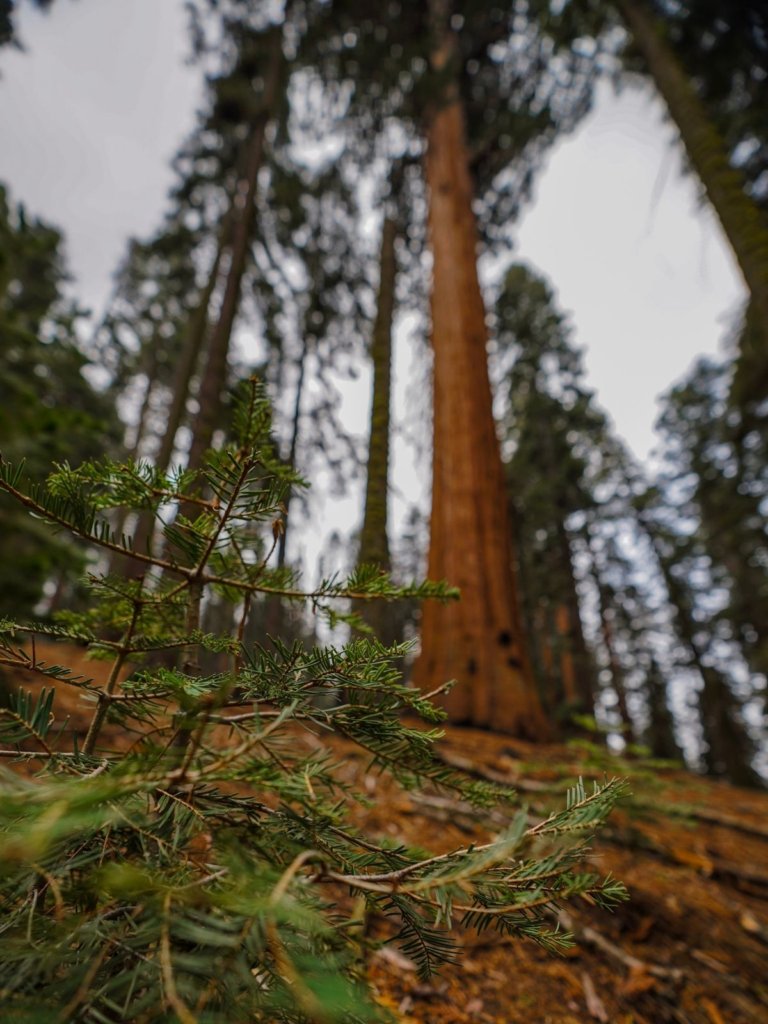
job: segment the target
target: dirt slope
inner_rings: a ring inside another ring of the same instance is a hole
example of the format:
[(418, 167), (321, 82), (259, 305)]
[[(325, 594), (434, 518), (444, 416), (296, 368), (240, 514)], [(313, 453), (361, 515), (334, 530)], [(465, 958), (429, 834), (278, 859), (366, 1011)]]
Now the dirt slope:
[[(768, 795), (707, 782), (680, 771), (649, 772), (629, 763), (623, 772), (630, 775), (634, 798), (612, 816), (608, 830), (593, 843), (595, 867), (624, 880), (632, 899), (609, 915), (583, 903), (569, 908), (562, 922), (576, 934), (577, 946), (566, 958), (552, 958), (528, 942), (508, 942), (488, 933), (465, 936), (460, 966), (449, 968), (429, 986), (421, 985), (403, 958), (378, 955), (372, 976), (405, 1021), (505, 1024), (572, 1024), (594, 1020), (621, 1024), (754, 1024), (768, 1020)], [(504, 778), (525, 788), (531, 805), (543, 812), (558, 798), (550, 791), (579, 776), (616, 774), (621, 764), (588, 751), (556, 747), (534, 747), (472, 730), (449, 729), (441, 748), (445, 758), (493, 779)], [(488, 834), (471, 810), (452, 803), (386, 793), (382, 793), (368, 826), (399, 833), (425, 846), (451, 847)]]
[[(596, 911), (585, 902), (569, 908), (561, 922), (576, 934), (577, 945), (569, 956), (554, 959), (529, 942), (512, 942), (490, 933), (463, 935), (460, 962), (426, 984), (419, 981), (412, 964), (392, 946), (380, 951), (372, 959), (370, 975), (381, 1002), (391, 1008), (402, 1022), (436, 1024), (573, 1024), (595, 1020), (615, 1024), (756, 1024), (768, 1020), (768, 795), (708, 782), (690, 774), (611, 758), (593, 746), (532, 746), (481, 731), (449, 728), (439, 750), (444, 759), (480, 777), (515, 784), (533, 813), (542, 816), (561, 803), (561, 792), (577, 778), (627, 775), (634, 796), (611, 817), (610, 826), (594, 843), (595, 868), (624, 880), (632, 897), (613, 914)], [(395, 836), (440, 851), (486, 837), (504, 826), (507, 819), (497, 811), (480, 818), (472, 808), (437, 794), (403, 793), (385, 778), (369, 773), (366, 759), (351, 744), (338, 743), (346, 774), (371, 795), (373, 808), (356, 810), (359, 823), (375, 834)], [(98, 677), (104, 666), (84, 660), (84, 652), (42, 643), (37, 655), (50, 663), (64, 661), (85, 675)], [(60, 686), (56, 704), (78, 731), (84, 730), (91, 713), (72, 689)], [(41, 683), (27, 672), (15, 677), (31, 688)]]

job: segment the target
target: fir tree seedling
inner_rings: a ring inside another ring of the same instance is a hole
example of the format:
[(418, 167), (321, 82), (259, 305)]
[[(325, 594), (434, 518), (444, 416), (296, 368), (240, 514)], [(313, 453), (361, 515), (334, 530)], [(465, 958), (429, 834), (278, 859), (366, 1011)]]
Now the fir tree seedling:
[[(270, 638), (246, 648), (243, 630), (254, 604), (269, 594), (311, 603), (319, 613), (331, 614), (333, 603), (404, 597), (450, 599), (456, 595), (443, 583), (396, 588), (383, 574), (364, 567), (345, 580), (333, 578), (304, 593), (286, 568), (270, 568), (285, 489), (298, 483), (271, 450), (269, 405), (253, 381), (237, 401), (233, 444), (208, 455), (203, 471), (165, 474), (144, 463), (90, 462), (76, 469), (61, 465), (44, 486), (26, 486), (21, 468), (0, 463), (0, 487), (35, 516), (81, 539), (94, 551), (132, 559), (135, 576), (89, 575), (92, 604), (48, 627), (5, 621), (0, 625), (0, 664), (34, 671), (46, 684), (38, 694), (20, 692), (0, 714), (0, 888), (5, 911), (0, 927), (0, 995), (6, 1020), (31, 1022), (361, 1022), (387, 1019), (365, 987), (365, 948), (356, 919), (359, 902), (395, 924), (396, 939), (425, 975), (457, 954), (449, 929), (454, 924), (530, 937), (552, 951), (564, 948), (569, 938), (549, 925), (551, 909), (582, 892), (606, 907), (625, 896), (622, 885), (583, 872), (585, 845), (623, 790), (619, 782), (571, 790), (566, 808), (531, 826), (525, 811), (514, 815), (506, 832), (489, 843), (432, 856), (362, 833), (349, 822), (349, 801), (355, 798), (325, 737), (341, 736), (363, 748), (374, 766), (413, 788), (431, 783), (483, 806), (500, 794), (468, 781), (431, 755), (442, 714), (433, 699), (403, 685), (392, 663), (405, 652), (368, 639), (311, 649)], [(40, 633), (83, 645), (110, 665), (103, 685), (64, 666), (39, 661), (33, 638)], [(93, 707), (87, 732), (74, 740), (55, 719), (57, 692), (71, 686)], [(152, 510), (158, 528), (144, 550), (111, 531), (109, 513), (125, 523), (124, 510)], [(201, 630), (201, 612), (213, 592), (229, 598), (233, 612), (230, 635), (210, 635)], [(203, 650), (218, 655), (218, 670), (207, 675), (198, 667)], [(420, 717), (426, 729), (404, 723), (403, 712)]]

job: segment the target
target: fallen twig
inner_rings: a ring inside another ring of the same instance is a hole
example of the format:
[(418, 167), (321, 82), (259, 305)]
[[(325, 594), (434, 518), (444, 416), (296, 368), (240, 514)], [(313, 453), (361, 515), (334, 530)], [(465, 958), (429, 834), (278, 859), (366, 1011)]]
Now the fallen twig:
[(603, 952), (611, 958), (621, 963), (635, 973), (646, 973), (655, 977), (679, 983), (684, 978), (684, 971), (679, 968), (669, 968), (647, 962), (640, 959), (629, 953), (590, 926), (578, 926), (569, 912), (561, 909), (555, 915), (558, 922), (564, 929), (572, 933), (578, 942), (593, 946)]
[(591, 1016), (604, 1024), (608, 1024), (609, 1017), (604, 1005), (597, 992), (591, 978), (586, 972), (582, 972), (581, 978), (581, 982), (585, 998), (587, 1009)]

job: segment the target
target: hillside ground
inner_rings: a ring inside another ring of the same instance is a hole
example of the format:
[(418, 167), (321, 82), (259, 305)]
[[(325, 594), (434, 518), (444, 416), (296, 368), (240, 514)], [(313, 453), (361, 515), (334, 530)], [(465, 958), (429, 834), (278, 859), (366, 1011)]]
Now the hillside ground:
[[(632, 793), (592, 844), (592, 868), (623, 880), (631, 897), (613, 913), (599, 911), (584, 900), (563, 910), (559, 923), (576, 937), (572, 951), (561, 958), (545, 953), (530, 941), (505, 939), (491, 932), (457, 934), (459, 961), (425, 983), (417, 977), (414, 964), (390, 943), (371, 956), (370, 977), (378, 998), (404, 1024), (580, 1024), (593, 1021), (627, 1024), (752, 1024), (768, 1020), (768, 793), (743, 790), (707, 780), (678, 769), (612, 757), (594, 744), (536, 746), (487, 732), (449, 727), (438, 749), (441, 757), (477, 777), (513, 785), (533, 816), (542, 817), (563, 802), (565, 789), (579, 778), (628, 777)], [(371, 771), (366, 755), (351, 744), (334, 739), (347, 781), (354, 782), (370, 797), (370, 806), (354, 805), (355, 822), (372, 834), (389, 836), (438, 852), (484, 839), (506, 827), (511, 811), (480, 812), (439, 792), (404, 792), (383, 775)], [(102, 665), (84, 660), (84, 651), (43, 643), (37, 656), (97, 677)], [(70, 728), (83, 731), (92, 711), (71, 687), (58, 687), (57, 715), (70, 714)], [(43, 683), (25, 671), (8, 680), (32, 688)], [(369, 921), (372, 934), (385, 933), (386, 922)]]

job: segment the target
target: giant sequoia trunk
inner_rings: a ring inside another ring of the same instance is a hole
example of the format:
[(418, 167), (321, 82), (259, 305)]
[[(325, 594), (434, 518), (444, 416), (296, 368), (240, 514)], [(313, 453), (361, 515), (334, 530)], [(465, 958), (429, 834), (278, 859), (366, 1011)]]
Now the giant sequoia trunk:
[(263, 92), (259, 111), (253, 121), (245, 155), (243, 178), (234, 199), (229, 260), (218, 318), (212, 331), (198, 393), (198, 410), (192, 429), (192, 443), (189, 455), (189, 465), (195, 469), (201, 464), (204, 453), (211, 445), (222, 411), (222, 396), (226, 383), (228, 359), (233, 328), (239, 305), (243, 278), (246, 270), (253, 231), (259, 172), (263, 163), (267, 128), (275, 112), (283, 63), (282, 30), (276, 27), (272, 32), (269, 62), (265, 71)]
[[(454, 678), (460, 682), (445, 699), (450, 719), (532, 738), (544, 737), (547, 727), (527, 662), (515, 592), (503, 471), (493, 417), (487, 362), (485, 311), (477, 274), (477, 241), (462, 108), (455, 84), (449, 83), (427, 120), (426, 176), (429, 192), (429, 228), (433, 260), (431, 303), (434, 367), (433, 482), (428, 575), (434, 579), (445, 579), (461, 588), (461, 600), (449, 604), (425, 603), (422, 620), (422, 650), (414, 671), (416, 684), (428, 690)], [(445, 28), (432, 61), (443, 80), (454, 48), (452, 37)], [(431, 0), (433, 20), (446, 27), (442, 0)]]
[(741, 174), (729, 164), (727, 147), (675, 55), (663, 38), (658, 24), (642, 0), (617, 0), (617, 5), (679, 132), (689, 160), (701, 182), (718, 217), (738, 263), (760, 321), (764, 340), (768, 340), (768, 226), (761, 211), (745, 191)]

